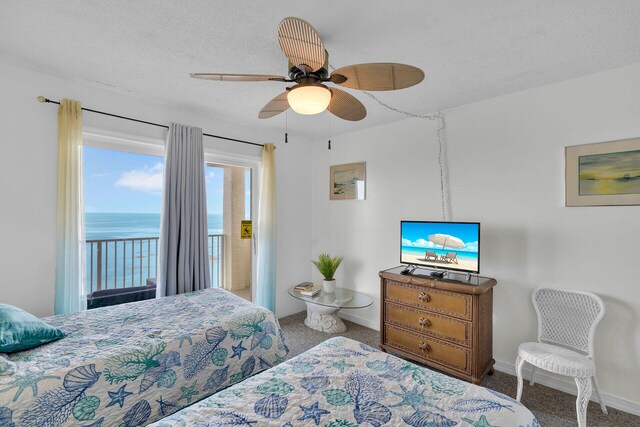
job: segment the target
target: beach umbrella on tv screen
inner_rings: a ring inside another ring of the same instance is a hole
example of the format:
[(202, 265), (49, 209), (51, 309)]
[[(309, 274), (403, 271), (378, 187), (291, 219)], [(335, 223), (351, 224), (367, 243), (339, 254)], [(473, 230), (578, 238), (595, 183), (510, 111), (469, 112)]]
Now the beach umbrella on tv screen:
[(442, 246), (443, 251), (445, 247), (454, 248), (464, 248), (465, 244), (462, 240), (456, 237), (450, 235), (444, 234), (435, 234), (428, 237), (429, 241), (437, 245)]

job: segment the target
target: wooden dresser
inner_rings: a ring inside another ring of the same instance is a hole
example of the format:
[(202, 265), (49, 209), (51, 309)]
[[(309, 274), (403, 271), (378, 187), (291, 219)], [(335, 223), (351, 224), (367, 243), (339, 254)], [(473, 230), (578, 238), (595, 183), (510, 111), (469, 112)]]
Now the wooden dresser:
[(495, 279), (473, 276), (470, 283), (463, 282), (467, 274), (452, 274), (446, 279), (439, 279), (428, 276), (402, 275), (403, 266), (379, 272), (381, 280), (381, 348), (385, 351), (399, 355), (453, 375), (476, 384), (480, 383), (485, 376), (493, 372), (494, 360), (492, 356), (492, 310), (493, 288), (496, 284)]

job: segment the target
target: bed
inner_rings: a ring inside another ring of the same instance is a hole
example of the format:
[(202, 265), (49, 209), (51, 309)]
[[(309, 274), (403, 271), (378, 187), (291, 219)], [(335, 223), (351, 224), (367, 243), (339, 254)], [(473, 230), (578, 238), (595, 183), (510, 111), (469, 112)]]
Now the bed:
[(209, 289), (188, 294), (50, 317), (43, 320), (66, 333), (66, 338), (30, 350), (11, 354), (5, 357), (17, 364), (16, 374), (0, 377), (0, 425), (10, 427), (114, 426), (129, 427), (148, 424), (252, 375), (284, 361), (288, 352), (283, 335), (272, 312), (221, 289)]
[(493, 426), (540, 427), (533, 414), (520, 403), (503, 394), (453, 378), (403, 360), (347, 338), (333, 338), (290, 360), (220, 392), (151, 425), (155, 427), (263, 426), (268, 425), (283, 427), (320, 425), (330, 427), (348, 427), (358, 425), (436, 427), (461, 426), (489, 427)]

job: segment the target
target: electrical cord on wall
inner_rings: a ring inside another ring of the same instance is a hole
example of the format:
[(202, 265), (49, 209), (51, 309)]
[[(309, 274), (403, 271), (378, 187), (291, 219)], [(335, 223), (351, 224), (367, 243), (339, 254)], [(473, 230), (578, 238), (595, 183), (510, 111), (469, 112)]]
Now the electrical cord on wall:
[(443, 141), (444, 137), (443, 132), (445, 128), (445, 122), (444, 117), (440, 111), (431, 114), (423, 115), (414, 114), (389, 105), (382, 101), (374, 95), (366, 91), (362, 92), (382, 106), (390, 110), (411, 118), (427, 119), (433, 121), (437, 120), (438, 122), (437, 134), (438, 144), (438, 157), (440, 185), (442, 218), (445, 222), (448, 216), (447, 211), (448, 189), (446, 177), (446, 155)]
[[(438, 157), (442, 218), (445, 222), (450, 215), (447, 203), (449, 199), (447, 180), (447, 163), (446, 152), (443, 141), (444, 137), (443, 132), (446, 126), (444, 118), (441, 111), (430, 114), (422, 115), (416, 114), (399, 109), (384, 102), (371, 93), (366, 91), (361, 91), (382, 106), (390, 110), (408, 117), (413, 118), (427, 119), (433, 121), (438, 120), (437, 136), (438, 142)], [(331, 150), (331, 133), (330, 126), (331, 122), (329, 122), (329, 130), (328, 149)], [(285, 130), (285, 143), (288, 142), (288, 136)], [(329, 62), (330, 68), (335, 72), (335, 67)], [(288, 121), (285, 115), (285, 123)], [(288, 126), (285, 124), (285, 129)]]

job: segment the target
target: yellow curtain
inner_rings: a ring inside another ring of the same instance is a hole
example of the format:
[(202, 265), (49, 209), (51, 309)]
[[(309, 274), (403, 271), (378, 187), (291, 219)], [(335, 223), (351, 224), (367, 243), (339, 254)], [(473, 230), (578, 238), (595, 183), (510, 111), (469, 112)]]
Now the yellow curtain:
[(258, 241), (256, 303), (275, 312), (276, 282), (276, 246), (275, 242), (276, 226), (275, 221), (276, 183), (275, 159), (274, 154), (275, 146), (269, 143), (264, 145), (262, 152), (261, 174), (258, 219), (257, 239)]
[(57, 210), (57, 243), (56, 284), (54, 310), (56, 314), (80, 311), (86, 309), (86, 292), (84, 286), (85, 255), (83, 189), (82, 143), (82, 112), (80, 102), (63, 98), (60, 104), (58, 114), (58, 187)]

